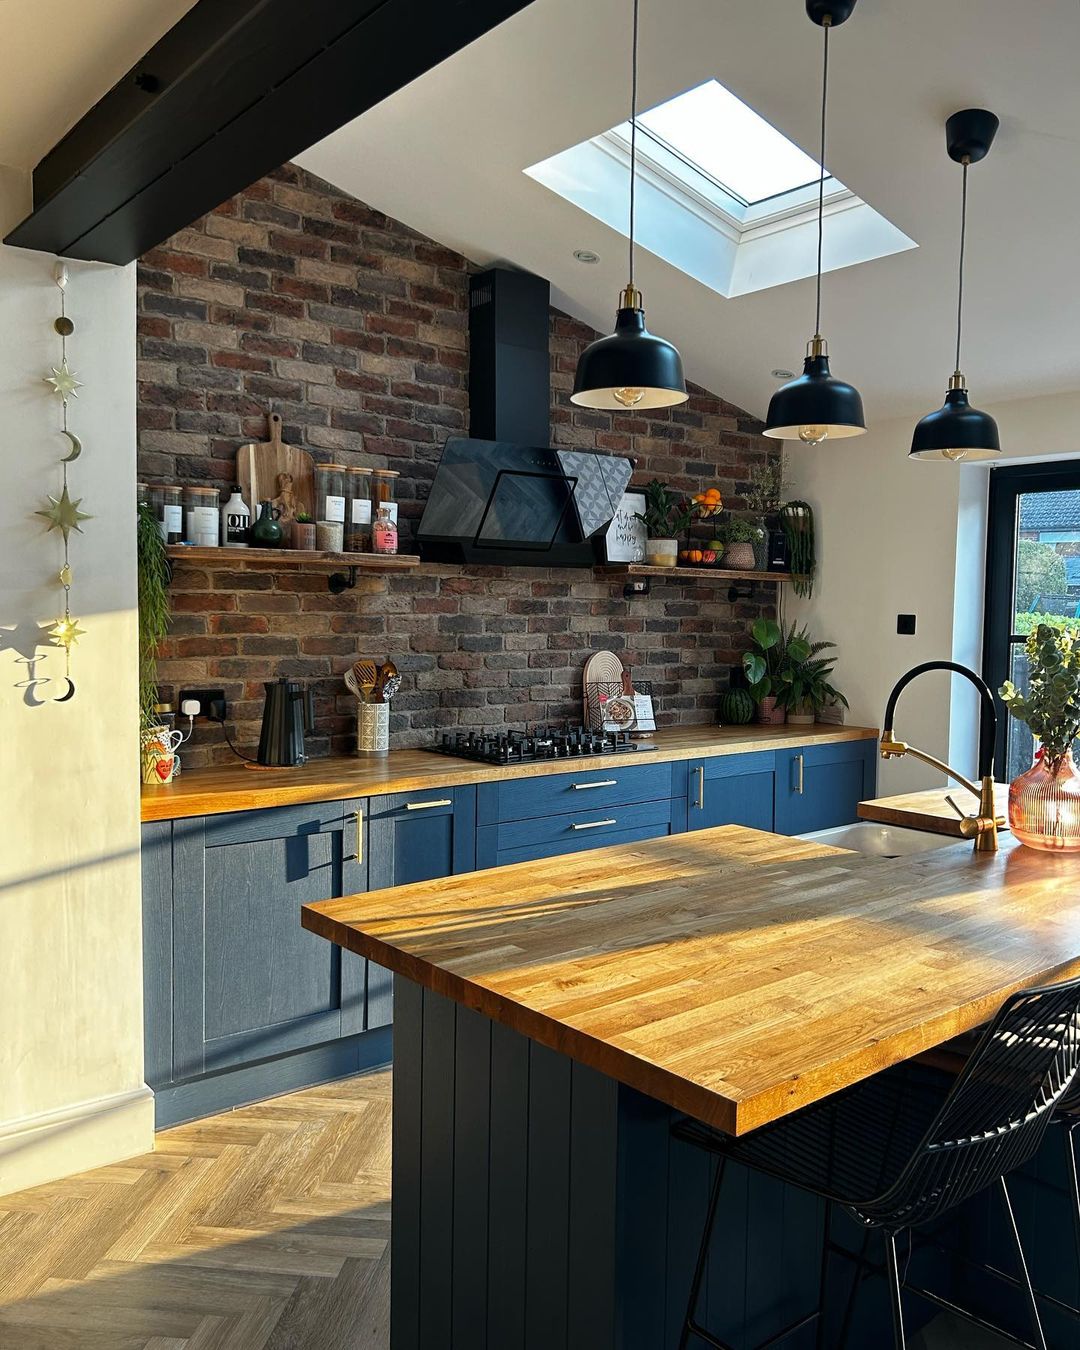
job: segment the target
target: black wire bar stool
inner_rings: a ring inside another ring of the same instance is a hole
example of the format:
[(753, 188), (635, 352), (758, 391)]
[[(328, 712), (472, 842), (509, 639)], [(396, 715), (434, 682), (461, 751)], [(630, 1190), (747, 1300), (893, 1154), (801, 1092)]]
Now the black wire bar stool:
[[(958, 1077), (929, 1076), (909, 1066), (887, 1071), (737, 1140), (688, 1118), (673, 1125), (675, 1136), (720, 1157), (679, 1345), (686, 1350), (693, 1336), (718, 1350), (735, 1350), (698, 1322), (696, 1313), (720, 1199), (726, 1160), (732, 1160), (807, 1191), (827, 1201), (818, 1307), (758, 1345), (757, 1350), (776, 1345), (816, 1319), (819, 1350), (823, 1344), (823, 1310), (829, 1254), (840, 1249), (828, 1237), (833, 1204), (841, 1206), (860, 1224), (882, 1234), (884, 1267), (866, 1261), (867, 1232), (857, 1265), (886, 1271), (896, 1350), (906, 1350), (902, 1295), (904, 1289), (1031, 1350), (1046, 1350), (1046, 1343), (1009, 1192), (1006, 1176), (1033, 1156), (1080, 1063), (1080, 983), (1080, 979), (1012, 994), (991, 1022)], [(898, 1240), (992, 1186), (999, 1193), (1031, 1322), (1033, 1342), (1022, 1341), (930, 1290), (910, 1283), (900, 1269)]]

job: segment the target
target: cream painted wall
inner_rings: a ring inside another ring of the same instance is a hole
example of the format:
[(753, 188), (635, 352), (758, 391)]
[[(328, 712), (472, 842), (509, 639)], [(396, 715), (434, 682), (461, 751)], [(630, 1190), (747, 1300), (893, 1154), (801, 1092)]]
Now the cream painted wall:
[[(815, 507), (820, 575), (811, 601), (787, 600), (787, 616), (808, 622), (816, 634), (838, 643), (837, 678), (851, 702), (850, 721), (880, 726), (885, 701), (896, 678), (912, 666), (932, 659), (952, 659), (980, 668), (988, 468), (908, 460), (914, 418), (873, 424), (868, 435), (810, 448), (787, 446), (791, 496), (804, 498)], [(977, 695), (964, 680), (942, 674), (925, 676), (902, 695), (896, 719), (898, 736), (954, 763), (962, 771), (975, 771)], [(1004, 452), (999, 463), (1080, 455), (1080, 392), (984, 405), (998, 420)], [(944, 778), (911, 759), (881, 764), (878, 783), (882, 792), (899, 792), (941, 783)], [(897, 613), (917, 614), (917, 634), (905, 638), (896, 634)]]
[[(59, 405), (41, 379), (58, 360), (58, 339), (51, 327), (59, 306), (51, 256), (0, 247), (0, 419), (3, 469), (0, 514), (0, 779), (4, 844), (0, 861), (0, 1193), (152, 1148), (152, 1097), (142, 1078), (142, 1046), (134, 521), (135, 467), (135, 270), (71, 263), (67, 307), (77, 327), (70, 344), (71, 363), (84, 385), (70, 415), (86, 449), (71, 471), (72, 489), (94, 517), (72, 541), (73, 611), (87, 632), (73, 655), (77, 695), (65, 704), (50, 701), (62, 689), (63, 653), (44, 646), (36, 674), (54, 680), (27, 688), (28, 669), (9, 631), (52, 620), (59, 611), (61, 544), (32, 514), (60, 484)], [(0, 224), (8, 229), (29, 207), (28, 187), (22, 172), (1, 167)]]

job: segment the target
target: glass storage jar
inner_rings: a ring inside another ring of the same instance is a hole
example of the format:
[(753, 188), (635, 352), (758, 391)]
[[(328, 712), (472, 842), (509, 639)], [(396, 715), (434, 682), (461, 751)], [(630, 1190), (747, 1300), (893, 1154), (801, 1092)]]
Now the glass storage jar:
[(376, 554), (391, 555), (398, 553), (398, 532), (396, 522), (390, 514), (390, 504), (384, 502), (378, 506), (372, 525), (372, 551)]
[(202, 547), (218, 546), (219, 540), (219, 494), (215, 488), (205, 486), (189, 485), (183, 489), (184, 507), (184, 539), (187, 544)]
[(370, 491), (371, 469), (350, 467), (346, 474), (347, 518), (346, 533), (346, 550), (356, 552), (370, 552), (372, 513)]
[(161, 503), (159, 522), (164, 541), (169, 545), (179, 544), (183, 538), (183, 491), (180, 485), (164, 484), (161, 487)]
[(315, 503), (317, 546), (321, 551), (343, 552), (346, 513), (345, 482), (346, 471), (344, 465), (330, 463), (315, 466)]
[[(398, 504), (395, 500), (396, 481), (399, 476), (398, 471), (386, 469), (374, 469), (371, 474), (371, 500), (373, 551), (397, 553), (398, 549)], [(374, 545), (375, 529), (381, 509), (385, 509), (387, 523), (393, 526), (393, 547), (379, 549)]]

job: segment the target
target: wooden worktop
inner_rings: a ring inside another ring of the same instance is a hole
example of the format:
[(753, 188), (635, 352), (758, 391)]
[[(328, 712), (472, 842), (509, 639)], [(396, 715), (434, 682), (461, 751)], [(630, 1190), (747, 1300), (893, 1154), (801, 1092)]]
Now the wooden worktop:
[(142, 821), (152, 821), (296, 804), (310, 803), (568, 772), (584, 764), (597, 769), (629, 764), (660, 762), (877, 738), (877, 729), (823, 725), (801, 726), (751, 726), (688, 726), (661, 730), (647, 738), (658, 747), (653, 751), (506, 766), (485, 765), (419, 750), (393, 750), (384, 758), (328, 757), (287, 769), (252, 769), (241, 763), (186, 771), (170, 785), (142, 787)]
[[(975, 813), (979, 801), (963, 786), (950, 785), (946, 787), (859, 802), (858, 815), (862, 819), (962, 838), (960, 818), (945, 797), (952, 796), (961, 809), (968, 813)], [(999, 830), (1006, 829), (1009, 785), (1004, 783), (995, 783), (995, 812)]]
[(303, 926), (680, 1110), (739, 1135), (981, 1024), (1018, 988), (1080, 974), (1080, 860), (1027, 850), (1005, 835), (997, 853), (976, 855), (967, 842), (912, 858), (882, 860), (738, 827), (725, 827), (524, 864), (303, 906)]

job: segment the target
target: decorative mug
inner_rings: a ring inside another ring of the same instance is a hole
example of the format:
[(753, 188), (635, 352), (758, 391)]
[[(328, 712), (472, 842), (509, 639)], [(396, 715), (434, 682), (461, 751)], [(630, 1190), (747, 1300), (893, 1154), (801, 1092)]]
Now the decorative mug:
[(141, 758), (142, 778), (143, 784), (166, 784), (172, 781), (180, 768), (176, 750), (183, 739), (183, 732), (160, 725), (146, 729), (141, 740)]

